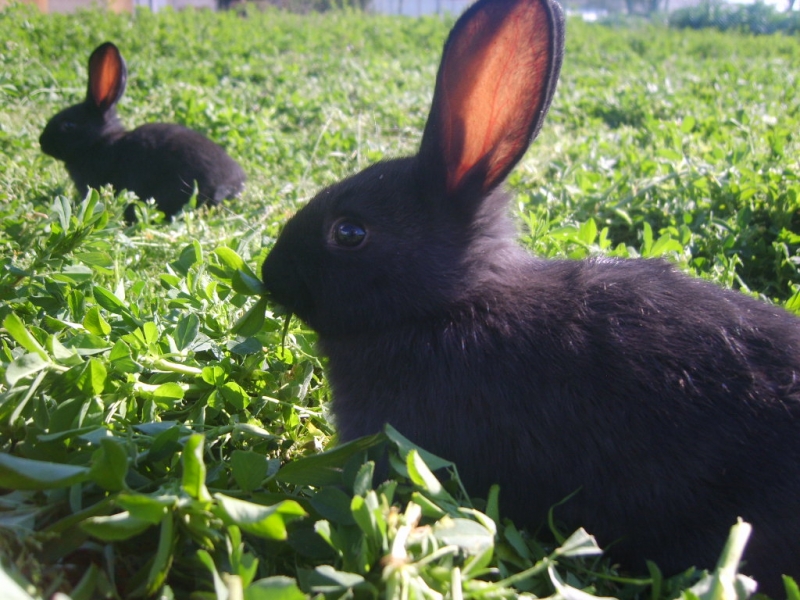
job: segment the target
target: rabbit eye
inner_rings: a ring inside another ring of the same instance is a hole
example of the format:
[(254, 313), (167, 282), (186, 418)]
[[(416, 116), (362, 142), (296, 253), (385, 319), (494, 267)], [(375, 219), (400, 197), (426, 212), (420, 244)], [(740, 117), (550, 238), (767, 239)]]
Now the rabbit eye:
[(65, 132), (71, 132), (75, 130), (76, 130), (77, 126), (75, 122), (71, 121), (64, 121), (61, 125), (61, 130)]
[(362, 226), (348, 221), (342, 221), (335, 226), (333, 234), (335, 240), (338, 245), (352, 248), (361, 244), (366, 236), (366, 231)]

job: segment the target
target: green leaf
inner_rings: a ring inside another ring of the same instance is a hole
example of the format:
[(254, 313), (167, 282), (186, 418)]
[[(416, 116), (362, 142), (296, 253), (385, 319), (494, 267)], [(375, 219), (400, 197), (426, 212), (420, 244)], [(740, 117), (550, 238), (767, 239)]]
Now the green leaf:
[(78, 375), (74, 381), (74, 385), (82, 392), (88, 395), (95, 396), (102, 393), (106, 383), (107, 373), (105, 366), (101, 361), (95, 358), (90, 358), (79, 371)]
[(443, 545), (455, 545), (471, 556), (479, 556), (494, 546), (494, 533), (475, 521), (462, 518), (450, 518), (446, 517), (436, 522), (433, 528), (434, 535)]
[(174, 534), (174, 527), (172, 515), (168, 515), (161, 523), (158, 548), (148, 575), (147, 588), (148, 595), (153, 595), (162, 587), (167, 578), (174, 556), (174, 550), (178, 540)]
[(406, 456), (406, 466), (410, 477), (413, 483), (421, 488), (431, 496), (435, 501), (444, 502), (453, 506), (457, 506), (456, 502), (453, 498), (444, 488), (422, 459), (419, 453), (416, 449), (411, 449)]
[(343, 593), (353, 590), (361, 591), (372, 596), (377, 596), (377, 591), (374, 586), (358, 574), (354, 573), (339, 571), (328, 565), (318, 567), (312, 571), (303, 569), (298, 570), (302, 587), (313, 592), (338, 597)]
[(602, 550), (597, 543), (594, 537), (586, 532), (583, 528), (579, 528), (562, 543), (560, 547), (555, 550), (558, 555), (571, 557), (590, 556), (602, 554)]
[(126, 488), (125, 480), (128, 472), (128, 456), (123, 444), (111, 438), (101, 439), (100, 446), (93, 454), (90, 472), (92, 480), (107, 491), (116, 492)]
[(232, 332), (241, 336), (252, 336), (259, 332), (262, 328), (265, 322), (265, 315), (268, 303), (267, 297), (262, 297), (233, 325)]
[(219, 386), (223, 384), (227, 377), (224, 369), (221, 366), (215, 365), (213, 366), (203, 367), (201, 376), (203, 380), (210, 385)]
[(94, 285), (92, 289), (93, 296), (98, 305), (108, 311), (115, 314), (123, 314), (127, 309), (124, 303), (113, 293), (102, 286)]
[(800, 588), (794, 579), (788, 576), (784, 575), (782, 578), (787, 597), (787, 600), (800, 600)]
[(335, 487), (323, 487), (311, 498), (310, 502), (312, 506), (323, 518), (336, 524), (349, 525), (355, 524), (355, 521), (352, 508), (352, 499), (340, 489)]
[(52, 365), (50, 361), (41, 357), (38, 353), (29, 353), (21, 356), (9, 364), (6, 370), (5, 377), (8, 384), (12, 387), (19, 381)]
[(79, 264), (74, 264), (70, 265), (65, 265), (60, 274), (54, 275), (54, 279), (61, 281), (67, 281), (71, 283), (81, 283), (91, 281), (94, 276), (94, 272), (89, 267)]
[(800, 289), (787, 300), (784, 306), (788, 311), (792, 312), (800, 317)]
[[(49, 424), (50, 435), (66, 432), (75, 428), (79, 427), (80, 416), (85, 413), (87, 400), (84, 398), (71, 398), (61, 402), (50, 417)], [(48, 436), (38, 436), (40, 440), (47, 440)], [(52, 439), (61, 439), (57, 437)]]
[(249, 396), (243, 388), (237, 383), (230, 380), (220, 387), (219, 391), (227, 403), (229, 403), (237, 412), (242, 411), (250, 404), (251, 400)]
[(175, 382), (169, 382), (159, 386), (152, 392), (152, 396), (158, 406), (164, 409), (172, 409), (177, 401), (179, 401), (183, 399), (185, 393), (181, 385)]
[(372, 461), (368, 461), (360, 466), (353, 483), (353, 491), (354, 495), (365, 495), (373, 486), (373, 480), (375, 469), (375, 463)]
[(505, 539), (519, 556), (522, 559), (529, 562), (533, 559), (529, 548), (519, 531), (512, 523), (507, 523), (502, 529), (502, 535)]
[(132, 516), (127, 512), (122, 512), (108, 516), (103, 516), (91, 517), (80, 524), (81, 528), (86, 532), (94, 537), (107, 542), (125, 540), (140, 534), (154, 525), (148, 521)]
[(200, 320), (196, 314), (190, 313), (180, 319), (172, 335), (179, 350), (184, 350), (189, 347), (196, 338), (199, 332)]
[(129, 346), (121, 340), (118, 340), (109, 353), (109, 361), (114, 369), (120, 372), (127, 373), (139, 373), (143, 371), (143, 367), (133, 359), (132, 353)]
[(80, 600), (89, 599), (93, 597), (98, 585), (102, 572), (98, 566), (92, 563), (89, 568), (85, 570), (80, 579), (75, 586), (70, 592), (70, 596), (71, 600)]
[(232, 271), (244, 270), (246, 267), (245, 263), (241, 257), (236, 252), (230, 248), (224, 246), (216, 248), (213, 252), (220, 260), (223, 265)]
[(245, 295), (250, 295), (261, 296), (265, 293), (266, 289), (262, 282), (250, 272), (241, 270), (236, 270), (233, 274), (231, 280), (231, 284), (234, 290), (239, 293)]
[(645, 221), (643, 224), (642, 235), (643, 242), (642, 243), (642, 252), (644, 256), (649, 255), (653, 242), (653, 234), (652, 229), (649, 223)]
[(190, 268), (197, 264), (201, 264), (203, 259), (202, 247), (197, 240), (193, 240), (192, 243), (183, 248), (177, 261), (170, 263), (175, 270), (183, 275), (188, 274)]
[(284, 576), (275, 576), (259, 580), (254, 582), (244, 590), (244, 600), (304, 600), (306, 597), (304, 593), (299, 589), (295, 580)]
[(708, 574), (691, 587), (690, 591), (701, 600), (717, 600), (721, 598), (736, 600), (745, 600), (754, 593), (757, 585), (753, 580), (737, 573), (746, 546), (752, 531), (752, 526), (740, 519), (732, 526), (728, 538), (721, 554), (716, 568), (713, 572)]
[(182, 455), (183, 474), (182, 481), (182, 486), (185, 492), (193, 498), (203, 501), (210, 501), (211, 497), (205, 485), (206, 469), (203, 458), (203, 448), (205, 439), (202, 434), (192, 434), (185, 443)]
[[(94, 189), (90, 189), (79, 205), (79, 209), (77, 217), (82, 224), (90, 224), (95, 214), (95, 210), (98, 206), (100, 198), (98, 191)], [(101, 209), (100, 212), (104, 212)]]
[(237, 499), (217, 493), (214, 497), (218, 502), (218, 506), (222, 511), (221, 517), (229, 524), (235, 524), (244, 531), (263, 538), (277, 540), (287, 540), (286, 524), (307, 514), (298, 503), (292, 500), (286, 500), (272, 506), (265, 506)]
[(84, 318), (83, 323), (84, 327), (91, 333), (98, 336), (108, 336), (111, 332), (111, 327), (105, 319), (100, 314), (99, 308), (95, 306), (88, 310)]
[[(441, 507), (432, 500), (418, 492), (414, 492), (411, 497), (412, 502), (420, 506), (423, 515), (428, 518), (433, 519), (439, 519), (447, 515), (448, 511)], [(452, 507), (447, 507), (451, 509), (452, 511)]]
[(385, 436), (380, 433), (375, 435), (357, 439), (339, 446), (332, 450), (294, 460), (284, 465), (276, 475), (275, 480), (296, 485), (310, 485), (314, 486), (337, 485), (342, 484), (342, 469), (352, 455), (376, 446), (385, 440)]
[(160, 274), (159, 279), (162, 285), (166, 289), (180, 289), (182, 280), (181, 278), (175, 275), (167, 274)]
[(82, 363), (83, 361), (78, 352), (74, 349), (70, 349), (63, 345), (55, 335), (48, 337), (48, 348), (50, 351), (52, 356), (59, 364), (67, 366), (74, 366)]
[(150, 321), (144, 323), (141, 328), (144, 338), (145, 342), (149, 345), (154, 344), (159, 340), (160, 334), (158, 327), (154, 322)]
[(596, 596), (574, 587), (566, 584), (556, 571), (553, 564), (549, 564), (547, 568), (548, 573), (551, 582), (556, 591), (557, 597), (567, 600), (615, 600), (608, 597)]
[(5, 318), (3, 322), (3, 326), (19, 345), (28, 350), (28, 352), (37, 354), (43, 360), (48, 361), (49, 358), (45, 350), (27, 329), (19, 317), (13, 313), (9, 313)]
[(245, 295), (262, 295), (265, 289), (262, 283), (240, 256), (233, 249), (226, 247), (219, 247), (213, 251), (220, 261), (222, 268), (211, 266), (208, 268), (213, 274), (232, 286), (236, 292)]
[(242, 586), (246, 589), (253, 581), (258, 571), (259, 561), (253, 554), (246, 552), (242, 540), (241, 530), (237, 526), (233, 525), (228, 528), (228, 538), (229, 558), (233, 572), (239, 577)]
[(683, 251), (683, 246), (678, 240), (673, 239), (670, 235), (666, 234), (659, 237), (659, 239), (655, 242), (647, 253), (645, 257), (658, 257), (671, 252), (680, 253)]
[(243, 491), (250, 492), (258, 488), (267, 476), (267, 472), (269, 465), (269, 461), (265, 455), (254, 452), (247, 452), (240, 450), (234, 450), (230, 459), (230, 464), (233, 477), (237, 484)]
[(485, 514), (496, 523), (500, 523), (500, 514), (499, 503), (500, 489), (498, 485), (494, 483), (490, 488), (487, 498)]
[(584, 244), (589, 245), (593, 244), (597, 236), (598, 231), (594, 219), (590, 219), (580, 225), (578, 232), (578, 237)]
[(83, 332), (74, 336), (65, 343), (65, 347), (75, 350), (81, 356), (91, 356), (103, 353), (110, 348), (109, 341), (88, 332)]
[(676, 163), (680, 162), (684, 158), (682, 154), (673, 149), (669, 148), (662, 148), (656, 151), (656, 156), (666, 159), (671, 162)]
[[(385, 529), (385, 525), (380, 510), (380, 506), (375, 492), (370, 490), (365, 497), (357, 496), (353, 496), (351, 503), (351, 511), (353, 518), (358, 526), (364, 533), (368, 542), (372, 542), (376, 547), (382, 547), (386, 540), (384, 535)], [(383, 526), (379, 526), (379, 521)]]
[(86, 265), (109, 268), (107, 267), (113, 267), (114, 262), (111, 256), (105, 252), (93, 251), (95, 252), (76, 252), (75, 257)]
[(264, 440), (273, 440), (277, 439), (277, 436), (258, 426), (248, 423), (236, 423), (234, 426), (234, 431), (241, 433), (249, 437)]
[(484, 573), (486, 569), (491, 569), (491, 565), (494, 554), (494, 545), (488, 546), (481, 552), (467, 558), (464, 563), (463, 574), (464, 578), (478, 578)]
[(134, 493), (120, 493), (116, 499), (116, 503), (129, 512), (131, 516), (148, 522), (154, 525), (160, 523), (168, 513), (170, 508), (174, 506), (178, 501), (178, 497), (169, 495), (157, 496)]
[(692, 115), (686, 115), (683, 119), (681, 124), (680, 129), (682, 133), (687, 134), (691, 132), (695, 126), (696, 120)]
[(398, 449), (401, 456), (405, 459), (411, 450), (415, 450), (423, 460), (424, 463), (432, 470), (436, 471), (443, 468), (455, 468), (454, 463), (441, 458), (421, 448), (406, 438), (390, 425), (387, 424), (384, 428), (386, 436)]
[(67, 487), (88, 480), (90, 476), (90, 469), (85, 467), (33, 460), (0, 453), (0, 487), (17, 490), (43, 490)]
[(198, 559), (208, 570), (211, 574), (214, 585), (215, 597), (217, 599), (228, 600), (228, 591), (226, 586), (219, 574), (213, 559), (209, 553), (205, 550), (199, 549), (196, 554)]

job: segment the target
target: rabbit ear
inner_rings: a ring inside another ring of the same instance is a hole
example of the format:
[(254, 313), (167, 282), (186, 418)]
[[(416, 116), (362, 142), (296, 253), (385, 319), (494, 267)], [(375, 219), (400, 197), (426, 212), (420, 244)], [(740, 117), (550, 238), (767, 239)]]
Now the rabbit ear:
[(87, 100), (101, 111), (105, 112), (115, 105), (122, 95), (126, 86), (127, 71), (125, 63), (117, 47), (112, 42), (106, 42), (94, 50), (89, 60), (89, 81), (87, 95)]
[(521, 158), (542, 125), (556, 86), (563, 54), (564, 20), (560, 7), (551, 0), (479, 0), (459, 19), (449, 36), (438, 73), (432, 106), (420, 148), (421, 166), (438, 186), (444, 183), (448, 196), (470, 189), (482, 197), (498, 185)]

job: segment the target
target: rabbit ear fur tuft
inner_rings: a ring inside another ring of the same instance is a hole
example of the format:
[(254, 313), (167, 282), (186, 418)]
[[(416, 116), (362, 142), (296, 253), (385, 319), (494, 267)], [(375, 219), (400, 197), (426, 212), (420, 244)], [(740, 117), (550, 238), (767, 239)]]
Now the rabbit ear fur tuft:
[(437, 78), (432, 106), (420, 149), (421, 163), (436, 172), (429, 175), (451, 197), (467, 190), (483, 197), (499, 184), (521, 158), (540, 128), (551, 102), (560, 70), (563, 52), (564, 20), (560, 6), (549, 0), (495, 0), (475, 3), (457, 22), (446, 43)]
[(89, 80), (86, 101), (104, 113), (113, 107), (124, 93), (127, 75), (126, 65), (117, 47), (112, 42), (106, 42), (94, 50), (89, 60)]

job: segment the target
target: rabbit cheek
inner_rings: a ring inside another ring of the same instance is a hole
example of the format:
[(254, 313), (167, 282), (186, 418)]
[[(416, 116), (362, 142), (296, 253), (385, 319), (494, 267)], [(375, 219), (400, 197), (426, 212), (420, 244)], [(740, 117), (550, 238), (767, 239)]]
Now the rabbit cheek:
[(77, 129), (77, 124), (73, 121), (61, 120), (48, 123), (40, 137), (40, 147), (43, 153), (59, 160), (65, 160), (74, 155), (79, 146), (80, 134), (76, 139)]

